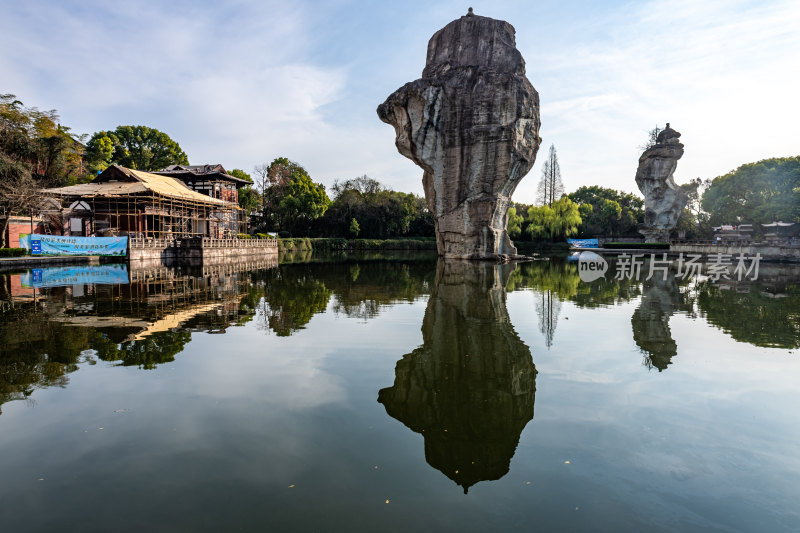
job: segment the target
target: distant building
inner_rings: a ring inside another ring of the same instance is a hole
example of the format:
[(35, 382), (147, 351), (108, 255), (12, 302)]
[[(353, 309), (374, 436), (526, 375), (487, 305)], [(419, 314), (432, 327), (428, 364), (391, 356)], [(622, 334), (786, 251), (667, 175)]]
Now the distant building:
[(714, 240), (721, 243), (742, 244), (752, 242), (753, 238), (753, 228), (752, 224), (740, 224), (736, 226), (732, 225), (724, 225), (712, 228), (714, 232)]
[(206, 165), (171, 165), (158, 171), (152, 172), (153, 174), (172, 177), (181, 181), (193, 190), (204, 195), (230, 202), (238, 203), (238, 189), (251, 183), (228, 174), (220, 164), (208, 164)]
[(800, 224), (789, 222), (776, 221), (766, 224), (761, 224), (764, 234), (765, 241), (774, 243), (796, 241), (800, 239)]

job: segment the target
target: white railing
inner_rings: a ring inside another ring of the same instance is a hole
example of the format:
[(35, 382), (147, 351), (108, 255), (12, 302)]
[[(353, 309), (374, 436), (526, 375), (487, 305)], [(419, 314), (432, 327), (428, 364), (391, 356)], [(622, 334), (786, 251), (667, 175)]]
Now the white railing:
[(237, 238), (223, 238), (219, 239), (206, 237), (178, 238), (160, 238), (138, 237), (130, 237), (130, 248), (135, 249), (196, 248), (231, 248), (235, 249), (248, 248), (277, 248), (277, 239), (273, 238), (239, 239)]
[(266, 248), (277, 247), (277, 239), (268, 238), (264, 239), (249, 239), (227, 238), (218, 239), (212, 238), (204, 238), (200, 239), (190, 239), (191, 243), (188, 247), (197, 247), (196, 241), (201, 241), (198, 247), (207, 248)]
[(176, 239), (166, 238), (136, 237), (129, 237), (130, 249), (160, 249), (174, 247), (178, 241)]

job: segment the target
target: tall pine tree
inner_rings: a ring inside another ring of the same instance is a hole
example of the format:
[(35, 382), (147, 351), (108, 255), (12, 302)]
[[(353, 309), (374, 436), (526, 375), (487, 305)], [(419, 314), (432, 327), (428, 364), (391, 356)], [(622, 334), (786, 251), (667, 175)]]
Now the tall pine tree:
[(542, 176), (538, 188), (537, 201), (539, 205), (543, 205), (552, 206), (553, 202), (557, 201), (565, 192), (564, 186), (561, 177), (560, 167), (555, 147), (551, 143), (547, 159), (544, 163), (542, 170)]

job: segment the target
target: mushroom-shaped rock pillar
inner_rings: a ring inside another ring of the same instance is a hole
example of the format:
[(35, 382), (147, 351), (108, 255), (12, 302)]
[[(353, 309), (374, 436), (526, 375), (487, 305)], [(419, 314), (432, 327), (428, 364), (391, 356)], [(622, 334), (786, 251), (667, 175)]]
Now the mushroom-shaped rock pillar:
[(676, 227), (678, 219), (688, 200), (688, 194), (675, 183), (673, 175), (677, 166), (677, 161), (684, 155), (684, 146), (679, 140), (680, 134), (667, 123), (666, 128), (660, 132), (654, 145), (646, 149), (640, 157), (635, 179), (637, 184), (645, 199), (645, 211), (644, 222), (638, 230), (645, 238), (645, 242), (668, 242), (671, 230)]
[(406, 84), (391, 95), (377, 109), (380, 119), (396, 128), (396, 149), (423, 169), (423, 183), (427, 204), (434, 217), (438, 251), (445, 258), (474, 259), (495, 259), (515, 255), (516, 251), (506, 232), (507, 214), (512, 193), (533, 165), (540, 142), (539, 95), (525, 75), (525, 63), (515, 44), (515, 29), (505, 21), (474, 15), (471, 10), (468, 14), (452, 22), (434, 34), (428, 44), (426, 65), (420, 79)]

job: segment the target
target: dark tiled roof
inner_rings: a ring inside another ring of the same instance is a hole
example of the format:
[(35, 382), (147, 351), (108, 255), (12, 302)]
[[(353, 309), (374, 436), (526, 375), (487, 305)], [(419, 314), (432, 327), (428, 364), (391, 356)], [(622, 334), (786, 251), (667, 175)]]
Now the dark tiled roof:
[(239, 186), (249, 184), (248, 181), (229, 175), (222, 166), (221, 164), (208, 164), (204, 165), (171, 165), (153, 173), (160, 175), (165, 175), (182, 179), (194, 176), (208, 178), (217, 178), (235, 183)]

